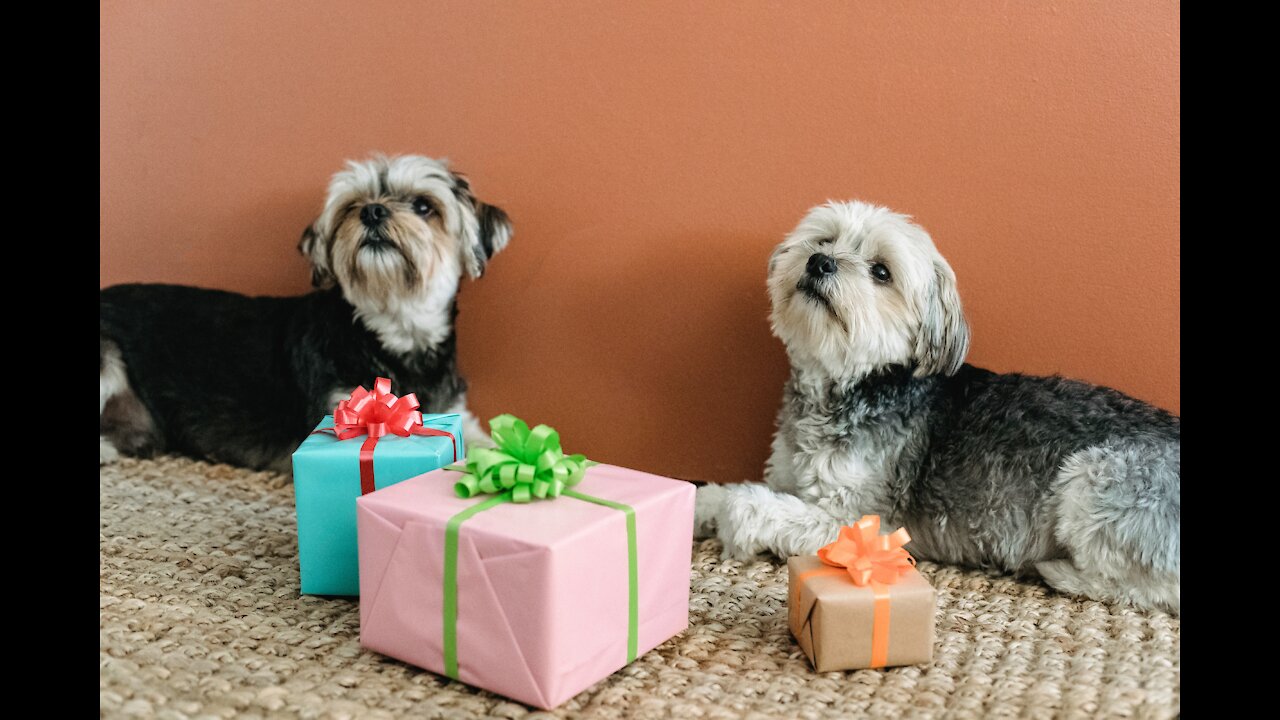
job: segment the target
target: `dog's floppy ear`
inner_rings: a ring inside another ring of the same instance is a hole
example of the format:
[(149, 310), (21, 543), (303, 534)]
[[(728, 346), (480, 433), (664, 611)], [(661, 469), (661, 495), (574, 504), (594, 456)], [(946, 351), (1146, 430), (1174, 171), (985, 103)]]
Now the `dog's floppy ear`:
[(918, 377), (935, 374), (953, 375), (962, 366), (969, 347), (969, 329), (962, 310), (954, 272), (946, 262), (940, 259), (933, 262), (933, 280), (922, 293), (922, 305), (919, 310), (921, 322), (916, 341), (915, 353), (917, 366), (914, 374)]
[(328, 263), (327, 250), (327, 243), (323, 241), (314, 223), (303, 231), (298, 247), (299, 251), (310, 263), (312, 270), (312, 285), (318, 289), (325, 289), (331, 287), (334, 282), (334, 277)]
[(470, 191), (468, 182), (460, 176), (455, 176), (457, 181), (455, 192), (462, 207), (471, 210), (474, 215), (474, 223), (463, 222), (463, 239), (465, 246), (462, 250), (466, 270), (471, 279), (482, 277), (488, 261), (507, 245), (513, 233), (513, 227), (506, 212), (499, 207), (478, 201)]
[(477, 203), (477, 217), (479, 229), (479, 242), (486, 261), (505, 248), (513, 234), (513, 227), (506, 212), (497, 206), (481, 203)]

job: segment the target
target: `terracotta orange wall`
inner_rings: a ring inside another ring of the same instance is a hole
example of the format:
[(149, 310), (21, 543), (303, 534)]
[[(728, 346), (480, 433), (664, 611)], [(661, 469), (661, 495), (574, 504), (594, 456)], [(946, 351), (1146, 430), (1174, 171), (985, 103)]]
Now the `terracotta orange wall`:
[(867, 198), (916, 215), (955, 267), (974, 337), (970, 362), (996, 369), (1069, 375), (1111, 385), (1175, 411), (1179, 405), (1179, 11), (1176, 3), (838, 2), (454, 2), (192, 3), (118, 0), (101, 4), (101, 284), (167, 280), (271, 295), (306, 292), (309, 272), (294, 250), (299, 233), (319, 209), (324, 183), (345, 159), (377, 150), (446, 156), (471, 177), (480, 196), (509, 210), (518, 233), (484, 279), (462, 289), (460, 339), (473, 407), (483, 418), (504, 410), (558, 426), (570, 447), (600, 459), (689, 479), (759, 479), (787, 366), (785, 354), (768, 330), (764, 275), (768, 253), (809, 207), (830, 198)]

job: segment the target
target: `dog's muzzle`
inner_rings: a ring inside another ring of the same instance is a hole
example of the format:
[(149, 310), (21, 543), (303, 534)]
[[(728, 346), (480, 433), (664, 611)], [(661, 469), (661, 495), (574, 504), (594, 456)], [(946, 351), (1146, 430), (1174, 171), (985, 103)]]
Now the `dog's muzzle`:
[(362, 224), (371, 229), (375, 229), (381, 226), (386, 219), (390, 215), (390, 211), (383, 205), (379, 203), (372, 203), (363, 207), (360, 212), (360, 217)]
[(827, 298), (821, 286), (821, 281), (815, 279), (811, 276), (805, 275), (797, 282), (796, 289), (801, 292), (803, 296), (820, 302), (823, 304), (827, 304)]
[(807, 260), (806, 271), (807, 276), (817, 279), (821, 279), (834, 274), (837, 270), (837, 265), (835, 259), (828, 255), (821, 253), (815, 253)]
[(836, 272), (837, 268), (835, 259), (822, 253), (816, 253), (810, 256), (806, 265), (806, 272), (802, 275), (797, 283), (796, 288), (809, 298), (825, 302), (827, 298), (823, 288), (826, 280)]
[(359, 248), (378, 251), (395, 249), (394, 243), (380, 232), (374, 231), (366, 234), (360, 243)]

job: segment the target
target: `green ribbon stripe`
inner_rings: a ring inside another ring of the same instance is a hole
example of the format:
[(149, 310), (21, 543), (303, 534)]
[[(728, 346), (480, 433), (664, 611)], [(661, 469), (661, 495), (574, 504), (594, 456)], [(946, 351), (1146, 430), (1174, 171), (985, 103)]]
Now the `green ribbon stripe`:
[(444, 654), (446, 673), (451, 678), (458, 679), (457, 644), (457, 568), (459, 535), (461, 524), (474, 515), (511, 500), (511, 493), (503, 493), (476, 504), (454, 515), (447, 521), (445, 539), (443, 617), (444, 615)]
[(632, 506), (589, 495), (570, 489), (564, 491), (564, 495), (624, 512), (626, 516), (626, 522), (628, 546), (629, 584), (629, 611), (627, 664), (636, 660), (638, 640), (638, 572), (636, 523), (635, 512)]
[(629, 606), (627, 664), (635, 661), (638, 648), (638, 572), (635, 510), (628, 505), (589, 495), (570, 489), (581, 481), (587, 467), (597, 464), (581, 455), (565, 456), (561, 448), (558, 432), (544, 424), (531, 429), (525, 422), (511, 415), (501, 415), (490, 420), (491, 434), (497, 447), (493, 449), (477, 448), (470, 451), (465, 463), (447, 466), (443, 469), (463, 472), (465, 476), (454, 486), (458, 497), (470, 498), (480, 494), (495, 495), (452, 516), (446, 523), (443, 592), (443, 650), (446, 675), (459, 680), (457, 653), (457, 625), (458, 603), (457, 569), (460, 526), (474, 515), (507, 502), (520, 503), (565, 496), (625, 512), (628, 544), (629, 588)]

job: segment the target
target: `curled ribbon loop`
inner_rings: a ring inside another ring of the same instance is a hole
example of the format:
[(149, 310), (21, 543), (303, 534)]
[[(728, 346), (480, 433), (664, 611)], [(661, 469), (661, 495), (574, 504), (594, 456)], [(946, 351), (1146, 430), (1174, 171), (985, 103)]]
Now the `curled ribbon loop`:
[(845, 568), (855, 585), (864, 586), (874, 583), (893, 585), (915, 565), (915, 559), (902, 546), (910, 541), (910, 536), (903, 527), (887, 535), (879, 535), (880, 519), (878, 515), (865, 515), (853, 525), (842, 528), (836, 541), (818, 550), (818, 556), (823, 563), (831, 566)]
[(455, 485), (455, 493), (464, 499), (483, 494), (494, 494), (510, 491), (512, 502), (526, 503), (536, 499), (555, 498), (581, 481), (587, 467), (597, 464), (580, 454), (564, 455), (558, 432), (546, 425), (539, 425), (531, 429), (524, 421), (510, 414), (502, 414), (490, 420), (491, 436), (497, 448), (473, 448), (463, 465), (451, 465), (444, 468), (466, 473)]

